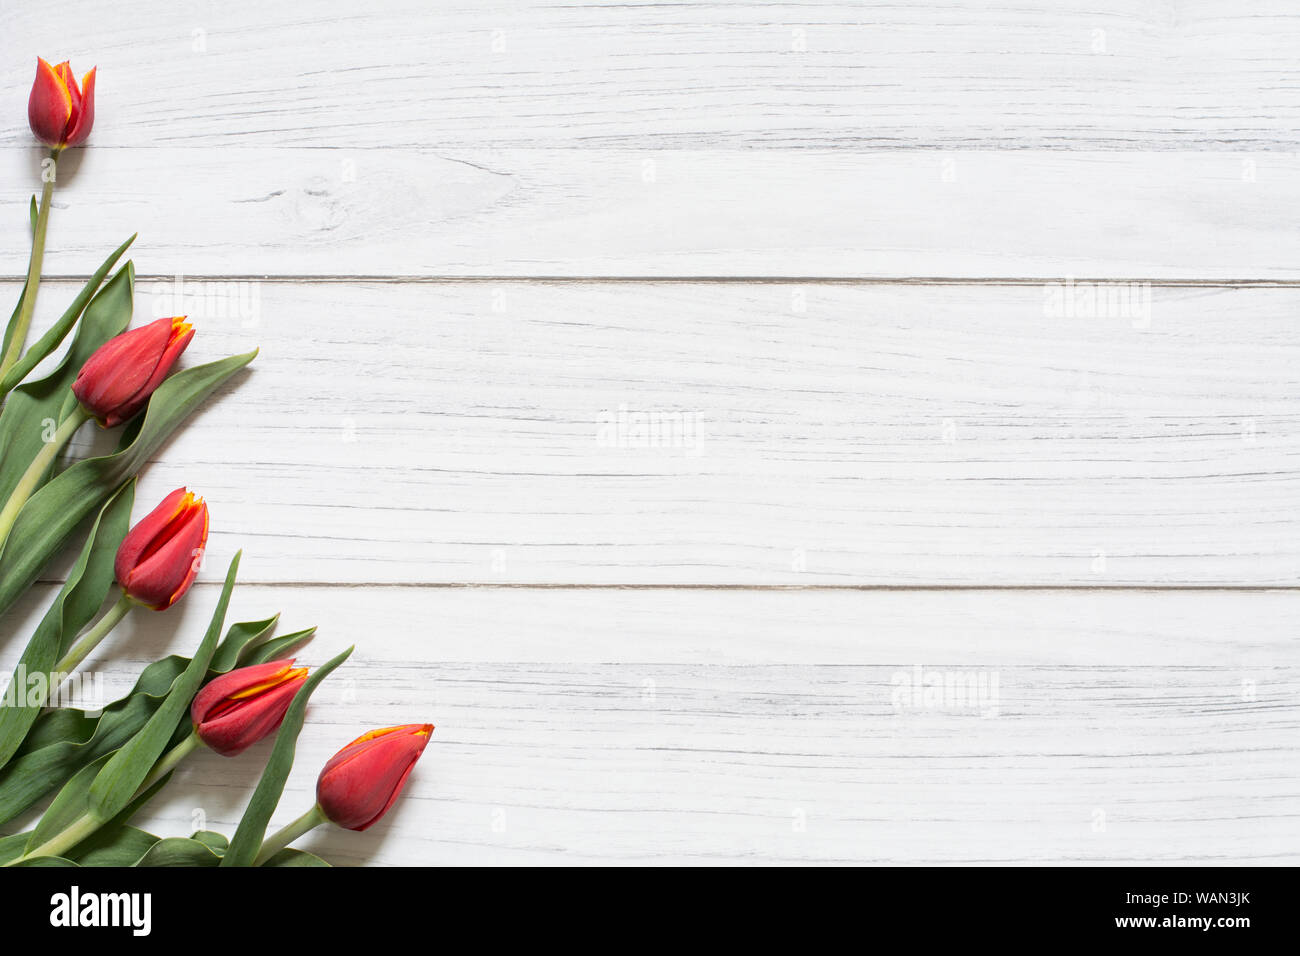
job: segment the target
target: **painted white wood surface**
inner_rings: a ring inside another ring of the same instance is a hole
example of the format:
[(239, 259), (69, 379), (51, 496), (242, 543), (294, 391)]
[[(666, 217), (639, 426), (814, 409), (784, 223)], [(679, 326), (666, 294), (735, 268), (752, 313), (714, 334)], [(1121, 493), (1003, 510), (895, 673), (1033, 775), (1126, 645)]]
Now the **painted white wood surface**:
[[(220, 147), (98, 148), (69, 155), (60, 168), (47, 265), (49, 274), (85, 275), (134, 230), (141, 234), (133, 250), (144, 274), (157, 276), (612, 277), (714, 277), (1044, 279), (1086, 278), (1246, 281), (1300, 279), (1300, 246), (1290, 213), (1300, 201), (1300, 158), (1293, 152), (906, 151), (622, 148), (510, 149), (389, 149), (245, 147), (237, 141)], [(0, 196), (22, 216), (39, 176), (40, 148), (0, 146)], [(26, 250), (12, 242), (0, 254), (0, 270), (25, 276)]]
[[(1296, 289), (1145, 288), (1134, 294), (1140, 315), (1051, 316), (1052, 287), (581, 283), (183, 283), (180, 297), (172, 281), (140, 284), (140, 318), (186, 311), (199, 330), (186, 362), (262, 347), (254, 368), (178, 436), (142, 481), (140, 497), (151, 501), (183, 483), (202, 491), (213, 507), (213, 547), (248, 550), (245, 578), (262, 582), (964, 585), (1294, 585), (1300, 582), (1300, 433), (1300, 340)], [(50, 313), (74, 293), (62, 283), (48, 292)]]
[[(282, 633), (316, 622), (322, 629), (298, 660), (318, 664), (356, 639), (356, 656), (314, 698), (280, 819), (311, 803), (316, 769), (361, 726), (431, 718), (439, 725), (396, 813), (366, 834), (326, 832), (307, 843), (343, 863), (812, 862), (1127, 862), (1187, 860), (1268, 863), (1291, 859), (1300, 830), (1294, 814), (1300, 598), (1295, 592), (899, 591), (803, 590), (250, 587), (237, 589), (230, 619), (253, 619), (281, 609)], [(204, 754), (191, 759), (147, 815), (157, 832), (183, 834), (199, 822), (228, 831), (237, 822), (268, 748), (263, 745), (234, 760)], [(135, 616), (96, 653), (89, 666), (124, 678), (171, 650), (199, 631), (218, 587), (202, 584), (173, 612)], [(937, 678), (985, 688), (985, 695), (915, 702), (910, 688)], [(34, 622), (41, 608), (35, 594), (17, 615)]]
[[(1238, 675), (1192, 668), (980, 667), (974, 675), (998, 676), (999, 712), (898, 710), (893, 697), (916, 668), (856, 666), (539, 665), (430, 664), (414, 669), (414, 684), (393, 685), (393, 667), (353, 669), (355, 705), (316, 709), (279, 821), (310, 806), (316, 768), (367, 719), (408, 720), (416, 686), (443, 720), (404, 806), (372, 836), (333, 832), (309, 843), (340, 862), (479, 863), (866, 861), (896, 863), (1036, 862), (1293, 862), (1300, 829), (1294, 818), (1298, 669), (1276, 665), (1261, 671), (1256, 698), (1243, 703)], [(204, 757), (150, 814), (161, 831), (184, 833), (197, 803), (225, 830), (234, 825), (255, 780), (246, 767), (236, 775), (220, 757)], [(967, 677), (969, 671), (930, 667), (922, 672)]]
[[(439, 727), (403, 803), (368, 834), (325, 833), (306, 842), (341, 863), (1297, 861), (1297, 655), (1297, 172), (1299, 18), (1286, 4), (896, 5), (859, 4), (481, 5), (379, 1), (362, 13), (336, 0), (307, 8), (148, 2), (122, 18), (116, 4), (67, 3), (56, 20), (3, 0), (0, 202), (11, 211), (0, 261), (6, 297), (26, 263), (21, 229), (39, 158), (22, 119), (35, 54), (101, 67), (95, 144), (62, 165), (48, 264), (53, 275), (80, 276), (136, 228), (140, 318), (185, 310), (200, 324), (190, 362), (261, 344), (259, 362), (159, 453), (141, 482), (140, 505), (185, 482), (213, 502), (212, 556), (192, 599), (170, 613), (134, 621), (91, 663), (126, 684), (149, 659), (196, 644), (228, 555), (246, 549), (231, 620), (284, 611), (284, 629), (322, 625), (300, 660), (314, 665), (353, 641), (359, 652), (314, 704), (279, 823), (308, 801), (316, 770), (334, 749), (370, 726), (429, 719)], [(198, 756), (142, 822), (168, 835), (235, 824), (266, 747), (238, 762)], [(1061, 313), (1050, 300), (1066, 277), (1135, 280), (1139, 315), (1088, 305)], [(949, 699), (911, 707), (899, 687), (932, 676), (997, 680), (996, 713)], [(603, 422), (622, 405), (693, 426), (696, 444), (649, 448)], [(29, 630), (52, 586), (41, 585), (4, 626)], [(41, 298), (45, 321), (75, 286), (54, 281)]]
[[(821, 2), (493, 4), (386, 0), (361, 8), (344, 0), (280, 6), (255, 0), (119, 3), (67, 0), (56, 16), (18, 0), (4, 0), (2, 25), (8, 51), (0, 82), (25, 98), (38, 49), (103, 68), (96, 142), (107, 145), (177, 144), (388, 148), (395, 145), (692, 147), (717, 144), (787, 148), (1006, 147), (1157, 149), (1296, 148), (1300, 104), (1292, 67), (1300, 49), (1294, 6), (1284, 0), (1239, 4), (1216, 0), (1154, 4), (1116, 0), (1030, 4), (961, 0), (924, 4)], [(25, 114), (10, 108), (0, 122), (0, 142), (26, 144)]]

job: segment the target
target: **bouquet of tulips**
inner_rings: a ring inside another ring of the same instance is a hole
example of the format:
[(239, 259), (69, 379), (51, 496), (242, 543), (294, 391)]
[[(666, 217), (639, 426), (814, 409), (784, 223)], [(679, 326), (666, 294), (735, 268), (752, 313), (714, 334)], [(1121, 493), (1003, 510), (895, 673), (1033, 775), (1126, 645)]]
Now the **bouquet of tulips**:
[[(191, 657), (170, 656), (145, 667), (127, 696), (94, 711), (56, 705), (65, 682), (122, 619), (139, 609), (162, 613), (184, 598), (198, 574), (209, 531), (208, 504), (184, 488), (175, 490), (131, 527), (135, 480), (151, 455), (194, 409), (256, 356), (255, 351), (175, 371), (196, 330), (182, 317), (161, 318), (131, 329), (134, 270), (130, 260), (118, 266), (134, 235), (111, 253), (55, 322), (31, 345), (27, 342), (37, 300), (51, 199), (63, 150), (84, 144), (94, 123), (95, 69), (78, 83), (67, 62), (53, 66), (40, 59), (29, 101), (30, 128), (50, 152), (42, 167), (43, 193), (30, 209), (31, 251), (26, 281), (0, 346), (0, 610), (3, 615), (64, 549), (76, 549), (75, 561), (34, 632), (20, 635), (0, 624), (0, 641), (28, 641), (0, 703), (0, 828), (44, 802), (44, 811), (31, 829), (0, 837), (0, 866), (328, 865), (288, 844), (321, 822), (363, 831), (389, 810), (428, 741), (433, 725), (415, 724), (370, 731), (343, 748), (322, 768), (313, 807), (273, 835), (266, 835), (291, 767), (310, 696), (321, 681), (350, 655), (351, 648), (311, 672), (289, 656), (311, 637), (314, 628), (274, 637), (278, 616), (224, 626), (240, 556), (232, 560), (205, 635)], [(208, 831), (163, 838), (131, 825), (131, 819), (169, 780), (178, 764), (199, 746), (232, 758), (274, 733), (273, 749), (240, 822), (231, 837)], [(118, 432), (113, 453), (67, 462), (64, 452), (74, 433), (93, 420), (99, 428)]]

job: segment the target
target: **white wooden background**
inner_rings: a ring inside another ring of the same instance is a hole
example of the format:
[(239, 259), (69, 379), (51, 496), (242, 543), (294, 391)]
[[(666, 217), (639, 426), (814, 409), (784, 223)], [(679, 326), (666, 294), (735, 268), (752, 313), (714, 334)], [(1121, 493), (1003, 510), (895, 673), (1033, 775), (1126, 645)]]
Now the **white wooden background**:
[[(208, 497), (214, 528), (203, 583), (173, 612), (132, 621), (91, 662), (125, 685), (149, 659), (196, 644), (230, 554), (246, 549), (231, 621), (283, 611), (284, 627), (322, 626), (300, 659), (315, 665), (355, 641), (357, 654), (317, 695), (277, 825), (307, 806), (317, 769), (333, 750), (368, 727), (429, 719), (439, 726), (400, 806), (367, 834), (320, 831), (301, 843), (340, 863), (1296, 862), (1299, 857), (1300, 523), (1300, 82), (1300, 12), (1290, 2), (856, 3), (573, 4), (162, 2), (35, 6), (0, 2), (0, 186), (6, 218), (0, 289), (10, 301), (27, 262), (23, 223), (38, 167), (24, 112), (36, 54), (100, 68), (95, 136), (61, 171), (41, 306), (47, 322), (109, 248), (136, 229), (140, 318), (188, 311), (199, 329), (188, 362), (261, 345), (259, 361), (162, 451), (141, 482), (138, 510), (182, 482)], [(145, 824), (167, 835), (234, 827), (268, 748), (234, 761), (198, 755), (149, 811)], [(996, 708), (900, 701), (899, 683), (917, 676), (997, 680)], [(1053, 311), (1055, 289), (1102, 279), (1136, 284), (1142, 315)], [(620, 410), (675, 417), (692, 430), (679, 447), (645, 447), (605, 424)], [(9, 620), (35, 622), (57, 574)]]

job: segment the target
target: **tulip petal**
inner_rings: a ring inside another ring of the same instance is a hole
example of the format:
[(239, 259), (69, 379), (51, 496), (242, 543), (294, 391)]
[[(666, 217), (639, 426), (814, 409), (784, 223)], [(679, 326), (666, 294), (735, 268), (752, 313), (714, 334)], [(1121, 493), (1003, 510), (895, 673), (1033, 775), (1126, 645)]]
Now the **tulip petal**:
[(413, 724), (373, 731), (359, 738), (339, 751), (326, 765), (318, 778), (317, 791), (318, 803), (331, 821), (344, 828), (360, 831), (369, 828), (385, 814), (400, 794), (413, 767), (427, 745), (433, 728), (432, 724)]
[(187, 324), (177, 324), (178, 320), (173, 318), (173, 324), (167, 345), (149, 377), (139, 391), (135, 399), (122, 408), (118, 409), (113, 417), (124, 421), (134, 416), (167, 376), (194, 336), (193, 328)]
[(132, 527), (120, 546), (117, 555), (115, 565), (115, 575), (119, 584), (124, 585), (141, 556), (157, 534), (173, 520), (182, 510), (182, 502), (189, 493), (183, 486), (173, 491), (152, 511)]
[(118, 582), (132, 599), (159, 611), (168, 608), (186, 592), (196, 576), (200, 557), (208, 536), (209, 516), (206, 504), (182, 487), (173, 492), (129, 533), (119, 549), (115, 565)]
[(221, 862), (222, 867), (249, 866), (253, 864), (265, 837), (267, 826), (280, 800), (293, 763), (297, 739), (302, 729), (309, 700), (313, 692), (326, 677), (349, 657), (354, 648), (350, 647), (316, 669), (304, 682), (293, 699), (277, 732), (274, 745), (255, 790), (247, 805), (227, 851)]
[(79, 146), (88, 138), (94, 123), (94, 100), (96, 68), (92, 68), (82, 79), (81, 102), (75, 120), (67, 133), (66, 146)]
[(61, 146), (68, 124), (72, 117), (72, 100), (66, 84), (55, 67), (38, 57), (37, 73), (29, 98), (28, 110), (30, 127), (39, 140), (48, 146), (55, 147)]
[(157, 610), (167, 609), (186, 592), (194, 580), (208, 533), (208, 511), (205, 504), (200, 501), (195, 505), (190, 505), (151, 542), (123, 584), (125, 589), (132, 597)]
[[(67, 127), (70, 128), (75, 122), (79, 114), (82, 97), (68, 60), (56, 65), (55, 69), (68, 95), (70, 109)], [(65, 128), (65, 141), (67, 130)]]
[(423, 743), (419, 749), (409, 756), (409, 761), (400, 775), (391, 785), (387, 802), (368, 820), (362, 824), (350, 828), (358, 831), (363, 831), (367, 829), (384, 816), (396, 801), (404, 788), (406, 782), (424, 748)]
[(275, 687), (242, 706), (223, 713), (203, 726), (201, 736), (207, 747), (224, 756), (234, 756), (278, 730), (293, 699), (305, 680), (305, 675)]
[(239, 668), (217, 677), (204, 686), (196, 696), (191, 706), (191, 719), (196, 724), (203, 723), (215, 707), (222, 701), (240, 692), (249, 686), (262, 683), (278, 675), (288, 672), (292, 668), (293, 658), (281, 661), (270, 661), (266, 663)]
[(134, 415), (148, 398), (149, 392), (142, 393), (168, 348), (171, 337), (172, 319), (165, 318), (123, 333), (106, 342), (84, 365), (73, 385), (73, 391), (80, 403), (108, 428)]

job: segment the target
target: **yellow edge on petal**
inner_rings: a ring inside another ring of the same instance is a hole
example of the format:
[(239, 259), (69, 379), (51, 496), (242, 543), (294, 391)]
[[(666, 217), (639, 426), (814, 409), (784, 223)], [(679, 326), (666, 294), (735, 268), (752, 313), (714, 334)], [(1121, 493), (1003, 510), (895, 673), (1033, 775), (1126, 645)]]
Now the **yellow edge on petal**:
[(230, 695), (228, 699), (234, 700), (246, 698), (257, 695), (289, 681), (304, 677), (309, 673), (307, 667), (289, 669), (286, 665), (286, 668), (266, 681)]
[(71, 119), (72, 113), (72, 99), (66, 83), (56, 67), (52, 66), (41, 58), (37, 57), (39, 61), (58, 83), (58, 87), (63, 96), (65, 104), (65, 112), (64, 123)]

